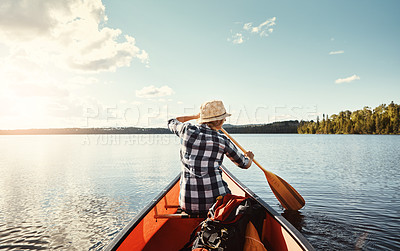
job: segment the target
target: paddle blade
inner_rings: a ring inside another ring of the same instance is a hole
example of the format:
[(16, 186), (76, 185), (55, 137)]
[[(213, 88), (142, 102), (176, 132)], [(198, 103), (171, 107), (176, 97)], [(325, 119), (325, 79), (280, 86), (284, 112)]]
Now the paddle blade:
[(288, 210), (294, 210), (296, 211), (300, 209), (305, 205), (305, 201), (301, 195), (289, 184), (284, 180), (278, 176), (266, 170), (261, 169), (264, 173), (271, 189), (283, 207)]

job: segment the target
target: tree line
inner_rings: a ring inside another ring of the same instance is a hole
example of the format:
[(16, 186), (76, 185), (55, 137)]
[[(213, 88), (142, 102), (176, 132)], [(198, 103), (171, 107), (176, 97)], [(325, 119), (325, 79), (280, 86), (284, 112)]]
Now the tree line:
[(321, 122), (317, 116), (317, 121), (301, 121), (297, 131), (301, 134), (400, 134), (400, 105), (396, 104), (392, 101), (389, 105), (383, 104), (373, 109), (366, 106), (361, 110), (357, 110), (352, 112), (348, 110), (329, 116), (324, 114)]
[(122, 127), (120, 128), (62, 128), (40, 129), (28, 129), (6, 130), (0, 130), (0, 135), (52, 135), (73, 134), (168, 134), (171, 132), (165, 128), (149, 128), (127, 127)]
[[(50, 135), (73, 134), (171, 134), (168, 128), (150, 128), (128, 127), (120, 127), (118, 128), (70, 128), (28, 129), (6, 130), (0, 130), (0, 135)], [(268, 124), (244, 125), (233, 125), (227, 124), (223, 127), (230, 133), (297, 133), (297, 129), (299, 125), (299, 121), (295, 120), (296, 121), (291, 121), (275, 122)]]
[[(262, 133), (288, 133), (311, 134), (400, 134), (400, 105), (394, 104), (393, 100), (389, 105), (383, 104), (373, 109), (367, 106), (360, 110), (352, 112), (348, 110), (329, 116), (324, 114), (321, 122), (318, 116), (316, 121), (302, 121), (300, 122), (296, 120), (288, 121), (275, 122), (268, 124), (240, 125), (231, 125), (227, 124), (223, 127), (230, 133), (251, 133), (255, 134)], [(166, 128), (149, 128), (127, 127), (119, 127), (117, 128), (65, 128), (43, 129), (34, 129), (0, 130), (0, 135), (38, 135), (61, 134), (170, 134), (171, 132)]]
[(297, 130), (299, 125), (299, 121), (297, 120), (293, 120), (289, 121), (282, 121), (265, 124), (241, 125), (232, 125), (228, 124), (223, 126), (227, 132), (231, 133), (246, 134), (264, 134), (275, 133), (282, 134), (293, 133), (297, 133)]

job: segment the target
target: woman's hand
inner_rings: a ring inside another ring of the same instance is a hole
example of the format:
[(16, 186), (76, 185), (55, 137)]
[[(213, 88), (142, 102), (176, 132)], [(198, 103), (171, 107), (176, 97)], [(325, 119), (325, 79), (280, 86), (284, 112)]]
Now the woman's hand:
[(245, 154), (245, 156), (249, 158), (249, 162), (246, 167), (247, 170), (251, 165), (253, 161), (254, 157), (254, 156), (253, 152), (249, 151), (248, 150)]
[(251, 159), (252, 161), (254, 158), (254, 153), (250, 151), (247, 151), (245, 154), (245, 156)]

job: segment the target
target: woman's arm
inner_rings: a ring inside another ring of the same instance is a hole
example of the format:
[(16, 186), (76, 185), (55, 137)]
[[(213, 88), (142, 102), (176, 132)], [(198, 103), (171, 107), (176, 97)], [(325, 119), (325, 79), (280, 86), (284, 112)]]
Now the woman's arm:
[(189, 120), (198, 119), (200, 116), (200, 114), (196, 114), (198, 115), (183, 116), (178, 117), (176, 118), (178, 121), (183, 123), (189, 121)]
[(183, 123), (190, 120), (199, 118), (199, 114), (196, 115), (188, 116), (175, 117), (177, 118), (168, 120), (168, 126), (169, 130), (175, 134), (180, 137), (183, 129), (186, 125)]

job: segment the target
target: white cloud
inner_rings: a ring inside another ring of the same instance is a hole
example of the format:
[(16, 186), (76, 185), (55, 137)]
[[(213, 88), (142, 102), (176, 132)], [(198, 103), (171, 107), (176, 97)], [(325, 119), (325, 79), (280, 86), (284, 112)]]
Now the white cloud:
[(101, 83), (98, 78), (85, 76), (81, 76), (77, 75), (79, 76), (74, 76), (71, 78), (66, 80), (65, 84), (65, 88), (66, 88), (69, 90), (78, 90), (86, 87), (90, 87), (93, 85)]
[(40, 64), (50, 64), (69, 69), (87, 72), (114, 71), (119, 67), (129, 66), (133, 58), (137, 58), (144, 63), (148, 64), (148, 53), (137, 47), (134, 37), (127, 35), (123, 35), (121, 30), (106, 27), (107, 17), (105, 13), (105, 7), (100, 0), (67, 0), (63, 1), (45, 0), (28, 1), (16, 0), (2, 0), (0, 4), (0, 41), (9, 47), (11, 51), (23, 53), (29, 58)]
[(137, 106), (137, 105), (141, 105), (143, 103), (139, 101), (134, 100), (136, 101), (132, 101), (130, 104)]
[(231, 34), (231, 38), (228, 38), (228, 41), (232, 41), (232, 43), (237, 44), (242, 44), (245, 40), (249, 36), (257, 34), (261, 37), (266, 37), (270, 35), (274, 30), (274, 28), (273, 28), (276, 24), (276, 17), (273, 17), (268, 19), (262, 23), (258, 25), (254, 26), (252, 22), (246, 23), (241, 27), (240, 31), (236, 32), (231, 31), (232, 35)]
[(267, 36), (274, 31), (272, 27), (276, 25), (275, 20), (276, 22), (276, 17), (274, 17), (267, 20), (259, 25), (255, 27), (252, 26), (252, 23), (245, 24), (244, 29), (248, 29), (251, 30), (252, 33), (256, 33), (261, 35), (259, 36)]
[(50, 100), (46, 105), (45, 109), (48, 115), (47, 119), (51, 120), (52, 117), (65, 118), (72, 119), (70, 118), (79, 119), (85, 119), (84, 115), (85, 109), (89, 106), (89, 102), (92, 105), (96, 101), (91, 100), (94, 98), (82, 97), (72, 96), (67, 98), (57, 99)]
[(252, 28), (252, 23), (246, 23), (245, 25), (244, 23), (243, 29), (246, 30), (251, 30), (252, 29), (251, 26)]
[[(14, 94), (18, 97), (64, 97), (69, 95), (69, 91), (63, 87), (58, 80), (39, 65), (24, 57), (24, 55), (17, 54), (6, 58), (7, 59), (0, 60), (0, 85)], [(29, 69), (29, 72), (24, 69)]]
[(167, 86), (163, 86), (158, 88), (152, 85), (143, 88), (140, 90), (136, 90), (136, 96), (142, 98), (152, 98), (168, 96), (172, 95), (174, 92), (171, 88)]
[(22, 84), (18, 83), (11, 86), (11, 90), (13, 90), (18, 97), (47, 97), (56, 98), (65, 97), (69, 95), (69, 91), (66, 90), (53, 84)]
[(244, 42), (243, 37), (243, 35), (241, 33), (237, 33), (233, 36), (232, 37), (233, 40), (231, 41), (235, 44), (242, 44)]
[(137, 46), (135, 38), (119, 29), (108, 27), (107, 22), (106, 9), (101, 0), (0, 0), (0, 108), (0, 115), (0, 123), (2, 127), (18, 128), (23, 127), (51, 127), (56, 118), (67, 125), (74, 121), (79, 121), (83, 119), (82, 110), (89, 104), (95, 103), (82, 96), (81, 89), (85, 90), (103, 82), (88, 73), (96, 73), (104, 71), (114, 71), (120, 67), (125, 67), (130, 65), (134, 59), (148, 65), (149, 56), (147, 52)]
[(351, 76), (346, 78), (340, 78), (336, 80), (335, 81), (336, 84), (347, 83), (357, 80), (361, 79), (360, 78), (360, 77), (354, 74), (354, 75)]
[(342, 50), (338, 50), (340, 51), (333, 51), (329, 52), (329, 55), (343, 54), (345, 52)]

